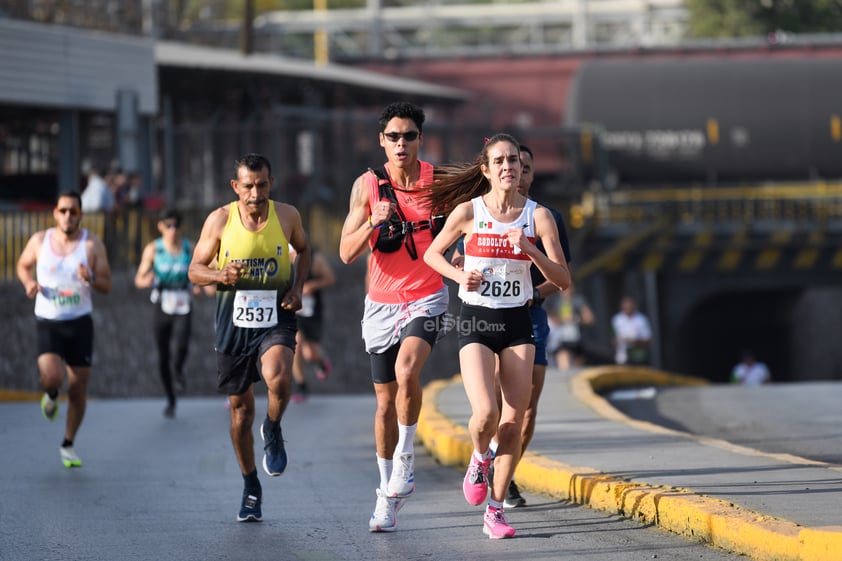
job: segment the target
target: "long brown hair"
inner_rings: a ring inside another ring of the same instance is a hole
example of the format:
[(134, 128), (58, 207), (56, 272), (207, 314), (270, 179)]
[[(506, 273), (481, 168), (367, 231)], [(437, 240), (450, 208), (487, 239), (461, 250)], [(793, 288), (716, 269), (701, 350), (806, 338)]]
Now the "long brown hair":
[(487, 139), (481, 151), (473, 163), (452, 163), (435, 167), (433, 184), (425, 196), (436, 214), (448, 215), (457, 205), (489, 192), (491, 185), (482, 172), (482, 165), (489, 166), (488, 151), (491, 147), (501, 142), (507, 142), (519, 149), (520, 143), (512, 136), (505, 133), (499, 133)]

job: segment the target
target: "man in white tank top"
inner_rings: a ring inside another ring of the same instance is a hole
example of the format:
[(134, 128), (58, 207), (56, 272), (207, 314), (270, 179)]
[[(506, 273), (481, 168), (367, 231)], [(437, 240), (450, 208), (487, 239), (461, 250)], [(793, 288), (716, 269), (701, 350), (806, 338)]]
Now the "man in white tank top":
[(16, 272), (29, 298), (34, 298), (37, 333), (37, 361), (41, 385), (45, 392), (41, 400), (41, 411), (50, 422), (58, 416), (59, 408), (57, 397), (67, 372), (68, 382), (68, 403), (64, 439), (60, 448), (60, 456), (64, 467), (81, 467), (82, 463), (73, 446), (75, 437), (85, 413), (87, 384), (90, 374), (93, 348), (92, 289), (105, 294), (111, 290), (111, 273), (104, 245), (97, 236), (80, 227), (82, 218), (81, 199), (77, 192), (59, 194), (53, 213), (56, 227), (36, 232), (28, 241), (17, 263)]

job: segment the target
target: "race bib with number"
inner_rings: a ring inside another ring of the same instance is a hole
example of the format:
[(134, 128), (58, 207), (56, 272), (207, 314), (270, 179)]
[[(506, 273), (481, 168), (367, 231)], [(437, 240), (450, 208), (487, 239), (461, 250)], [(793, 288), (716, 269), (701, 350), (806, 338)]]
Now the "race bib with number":
[(165, 314), (172, 315), (185, 315), (189, 313), (191, 309), (191, 294), (189, 289), (163, 289), (160, 294), (161, 309)]
[(524, 290), (523, 279), (523, 272), (526, 267), (522, 264), (497, 263), (481, 268), (483, 279), (478, 290), (478, 295), (503, 305), (520, 305), (523, 301)]
[(277, 290), (238, 290), (234, 296), (233, 320), (234, 326), (245, 328), (266, 328), (275, 326), (278, 322), (277, 311)]
[(308, 318), (313, 316), (315, 313), (316, 298), (312, 295), (303, 295), (301, 300), (302, 308), (296, 312), (299, 316)]

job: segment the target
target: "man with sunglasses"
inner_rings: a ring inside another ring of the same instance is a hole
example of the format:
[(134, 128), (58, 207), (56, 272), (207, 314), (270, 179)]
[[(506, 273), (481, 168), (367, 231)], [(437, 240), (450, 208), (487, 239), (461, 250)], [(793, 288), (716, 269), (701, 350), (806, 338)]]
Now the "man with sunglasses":
[(38, 366), (41, 386), (45, 392), (41, 400), (41, 410), (45, 418), (51, 421), (56, 419), (59, 411), (58, 394), (66, 374), (68, 381), (68, 402), (64, 438), (60, 448), (60, 458), (66, 468), (81, 467), (83, 463), (74, 450), (74, 440), (85, 414), (87, 385), (91, 370), (93, 347), (92, 290), (107, 294), (112, 289), (111, 272), (104, 245), (96, 235), (80, 227), (82, 218), (81, 196), (75, 191), (59, 194), (53, 213), (55, 227), (36, 232), (28, 241), (17, 263), (16, 272), (27, 296), (35, 299)]
[[(181, 234), (182, 215), (175, 209), (164, 209), (157, 224), (160, 237), (150, 242), (145, 246), (134, 280), (135, 287), (142, 289), (152, 287), (150, 299), (155, 306), (154, 317), (154, 336), (158, 354), (160, 376), (167, 399), (164, 417), (171, 418), (175, 417), (176, 397), (176, 387), (180, 393), (185, 387), (184, 367), (188, 352), (191, 329), (192, 307), (192, 296), (201, 294), (201, 289), (190, 284), (188, 272), (194, 245)], [(211, 294), (214, 287), (203, 287)]]
[[(423, 194), (432, 183), (433, 166), (417, 158), (423, 140), (422, 127), (426, 116), (418, 106), (404, 102), (394, 102), (384, 109), (379, 120), (379, 141), (388, 160), (380, 174), (370, 170), (358, 177), (352, 187), (349, 212), (344, 222), (340, 244), (340, 256), (344, 263), (351, 263), (371, 248), (368, 271), (369, 279), (362, 326), (363, 339), (371, 362), (372, 378), (377, 403), (374, 426), (377, 461), (380, 477), (375, 509), (368, 524), (371, 532), (390, 532), (396, 530), (396, 514), (404, 499), (414, 491), (414, 437), (421, 405), (420, 373), (438, 337), (448, 305), (449, 293), (440, 275), (428, 267), (421, 258), (433, 239), (433, 219)], [(389, 227), (395, 228), (393, 215), (399, 216), (397, 228), (404, 236), (397, 244), (383, 245), (383, 230)], [(381, 196), (383, 184), (388, 182), (393, 198)]]

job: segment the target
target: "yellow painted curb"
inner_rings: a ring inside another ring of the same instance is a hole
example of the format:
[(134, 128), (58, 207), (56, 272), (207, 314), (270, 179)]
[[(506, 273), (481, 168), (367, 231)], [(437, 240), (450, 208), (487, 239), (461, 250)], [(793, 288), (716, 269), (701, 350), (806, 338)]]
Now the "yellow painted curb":
[(4, 390), (0, 389), (0, 402), (9, 401), (39, 401), (43, 395), (43, 392), (24, 391), (16, 390)]
[[(648, 524), (761, 561), (842, 561), (842, 527), (805, 528), (791, 522), (750, 511), (725, 501), (696, 494), (691, 490), (654, 486), (630, 481), (586, 467), (574, 467), (527, 452), (517, 467), (516, 476), (519, 485), (529, 490)], [(675, 375), (640, 367), (602, 367), (583, 371), (570, 382), (575, 396), (609, 418), (626, 422), (631, 421), (595, 393), (612, 387), (643, 385), (699, 385), (708, 383), (703, 379)], [(461, 381), (458, 375), (448, 381), (435, 381), (425, 387), (417, 435), (429, 452), (442, 464), (463, 467), (468, 464), (473, 449), (467, 430), (440, 413), (436, 405), (436, 397), (446, 386)], [(646, 429), (661, 428), (649, 423), (644, 423)]]

